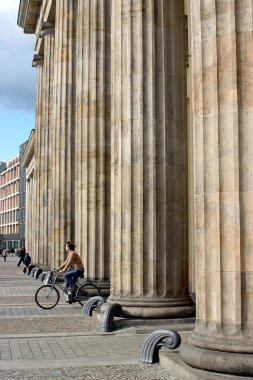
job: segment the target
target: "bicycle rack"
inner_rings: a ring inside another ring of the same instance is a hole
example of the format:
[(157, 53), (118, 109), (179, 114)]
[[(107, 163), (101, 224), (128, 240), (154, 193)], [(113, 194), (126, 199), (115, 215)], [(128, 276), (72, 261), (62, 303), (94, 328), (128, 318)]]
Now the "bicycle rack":
[(120, 304), (116, 303), (109, 305), (105, 312), (103, 316), (102, 322), (100, 327), (103, 332), (110, 332), (114, 330), (114, 322), (113, 320), (114, 316), (121, 316), (122, 314), (122, 307)]
[(43, 282), (48, 272), (47, 271), (43, 271), (42, 274), (41, 272), (38, 278), (39, 281)]
[(104, 298), (100, 296), (94, 296), (87, 300), (84, 306), (83, 305), (82, 314), (85, 317), (92, 316), (92, 311), (96, 308), (100, 308), (102, 304), (106, 303), (105, 302)]
[(53, 271), (48, 271), (46, 275), (45, 282), (46, 285), (50, 284), (53, 276)]
[(31, 271), (30, 273), (30, 277), (34, 277), (35, 272), (39, 269), (38, 267), (34, 267)]
[(35, 272), (34, 274), (34, 278), (38, 279), (40, 274), (44, 271), (43, 270), (42, 268), (38, 268)]
[(159, 362), (159, 358), (158, 354), (160, 347), (165, 347), (171, 349), (175, 349), (179, 347), (181, 343), (181, 337), (179, 333), (172, 329), (167, 330), (158, 330), (148, 335), (143, 344), (140, 355), (140, 361), (142, 362), (154, 364), (153, 363)]

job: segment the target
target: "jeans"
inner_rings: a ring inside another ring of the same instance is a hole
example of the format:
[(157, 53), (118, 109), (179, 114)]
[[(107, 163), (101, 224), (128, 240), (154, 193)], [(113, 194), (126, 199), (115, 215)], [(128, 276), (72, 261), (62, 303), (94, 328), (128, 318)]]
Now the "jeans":
[(24, 257), (20, 257), (20, 259), (17, 265), (18, 266), (20, 266), (21, 263), (24, 262)]
[(75, 270), (68, 271), (68, 272), (64, 274), (64, 278), (66, 282), (68, 288), (69, 286), (72, 289), (74, 289), (76, 285), (77, 278), (79, 277), (83, 277), (83, 271), (79, 269), (73, 269)]

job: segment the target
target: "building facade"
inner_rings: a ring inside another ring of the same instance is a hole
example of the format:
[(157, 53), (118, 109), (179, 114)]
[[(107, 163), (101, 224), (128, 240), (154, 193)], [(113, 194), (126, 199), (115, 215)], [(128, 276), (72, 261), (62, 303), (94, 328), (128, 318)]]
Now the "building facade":
[(3, 244), (6, 248), (10, 250), (12, 248), (16, 249), (20, 248), (19, 223), (19, 171), (20, 167), (19, 162), (19, 154), (13, 158), (2, 165), (0, 175), (0, 234), (4, 236)]
[(253, 0), (42, 0), (20, 0), (18, 23), (26, 33), (34, 33), (36, 37), (33, 65), (37, 71), (37, 96), (33, 154), (26, 163), (33, 166), (32, 185), (28, 200), (34, 204), (28, 222), (31, 226), (29, 242), (39, 265), (57, 267), (64, 258), (64, 242), (70, 239), (75, 242), (84, 261), (88, 277), (111, 285), (108, 303), (121, 303), (125, 316), (156, 318), (183, 317), (192, 314), (194, 306), (191, 295), (196, 296), (196, 325), (187, 344), (181, 350), (181, 358), (191, 366), (211, 371), (241, 375), (253, 375), (253, 264), (252, 256), (253, 140), (253, 34)]

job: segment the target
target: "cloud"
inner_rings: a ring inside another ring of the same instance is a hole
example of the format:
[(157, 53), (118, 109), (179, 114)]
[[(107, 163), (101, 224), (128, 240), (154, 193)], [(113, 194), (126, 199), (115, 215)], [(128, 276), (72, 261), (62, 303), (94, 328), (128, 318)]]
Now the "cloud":
[(35, 105), (36, 75), (36, 70), (31, 65), (34, 52), (35, 38), (33, 35), (25, 35), (22, 30), (22, 29), (17, 26), (17, 21), (19, 5), (19, 0), (10, 0), (6, 1), (1, 1), (0, 6), (0, 54), (1, 58), (0, 63), (0, 107), (4, 108), (27, 111), (34, 110)]

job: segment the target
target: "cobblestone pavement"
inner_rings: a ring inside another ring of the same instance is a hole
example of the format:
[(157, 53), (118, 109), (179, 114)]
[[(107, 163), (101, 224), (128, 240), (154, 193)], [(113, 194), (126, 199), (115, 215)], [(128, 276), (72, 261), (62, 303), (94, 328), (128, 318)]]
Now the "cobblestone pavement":
[(17, 257), (8, 257), (6, 264), (0, 256), (0, 380), (15, 379), (80, 379), (91, 380), (95, 379), (162, 380), (168, 379), (175, 380), (182, 380), (161, 367), (157, 364), (151, 365), (139, 363), (139, 352), (146, 335), (142, 334), (124, 332), (124, 334), (115, 332), (111, 333), (101, 333), (99, 329), (99, 322), (94, 318), (84, 318), (81, 313), (82, 309), (81, 305), (68, 305), (63, 296), (59, 304), (52, 310), (44, 310), (39, 308), (34, 301), (34, 294), (37, 288), (42, 285), (38, 280), (22, 275), (22, 269), (17, 267)]

